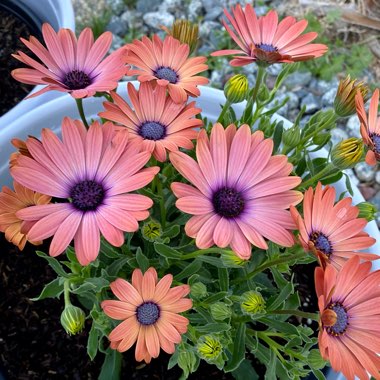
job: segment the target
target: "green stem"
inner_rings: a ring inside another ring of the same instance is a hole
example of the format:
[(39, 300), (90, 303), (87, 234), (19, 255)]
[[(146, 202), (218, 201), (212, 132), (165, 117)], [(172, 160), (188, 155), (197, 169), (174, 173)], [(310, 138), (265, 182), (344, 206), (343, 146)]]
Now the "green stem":
[(310, 313), (299, 310), (276, 310), (268, 311), (267, 309), (267, 314), (282, 315), (292, 315), (301, 317), (307, 319), (311, 319), (315, 321), (319, 321), (319, 315), (316, 313)]
[(238, 283), (246, 281), (252, 278), (256, 275), (273, 266), (292, 261), (305, 257), (306, 253), (305, 252), (301, 252), (299, 253), (281, 257), (281, 258), (276, 259), (267, 261), (261, 265), (251, 272), (250, 272), (243, 277), (232, 281), (232, 283)]
[(300, 185), (302, 189), (305, 189), (311, 185), (312, 185), (320, 179), (324, 178), (327, 175), (333, 170), (336, 168), (331, 164), (328, 164), (327, 166), (310, 178), (304, 182)]
[(164, 198), (162, 182), (160, 180), (157, 175), (157, 184), (156, 182), (157, 188), (157, 192), (160, 198), (160, 205), (161, 223), (163, 231), (165, 229), (166, 221), (166, 213), (165, 202)]
[(210, 253), (220, 253), (224, 251), (223, 249), (219, 248), (208, 248), (210, 249), (197, 250), (193, 252), (183, 255), (181, 259), (184, 260), (192, 259), (193, 258)]
[(261, 66), (258, 66), (258, 70), (255, 87), (254, 88), (252, 94), (252, 100), (254, 104), (256, 101), (257, 96), (258, 92), (263, 80), (265, 72), (265, 67)]
[(225, 114), (231, 105), (231, 102), (228, 100), (226, 100), (226, 101), (219, 116), (217, 120), (218, 123), (222, 122), (223, 119)]
[(83, 106), (83, 102), (82, 98), (78, 98), (80, 99), (75, 99), (76, 101), (77, 106), (79, 114), (82, 120), (84, 125), (85, 125), (86, 129), (89, 129), (89, 126), (86, 119), (84, 112)]
[(70, 287), (69, 289), (70, 282), (69, 280), (65, 280), (64, 283), (64, 295), (65, 307), (69, 305), (71, 305), (70, 296)]

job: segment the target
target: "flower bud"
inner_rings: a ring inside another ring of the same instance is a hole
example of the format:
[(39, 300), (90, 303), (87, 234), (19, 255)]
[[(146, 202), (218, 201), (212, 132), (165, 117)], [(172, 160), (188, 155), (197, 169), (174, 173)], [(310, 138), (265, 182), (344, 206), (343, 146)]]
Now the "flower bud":
[(283, 132), (283, 142), (287, 147), (292, 148), (296, 147), (299, 143), (301, 138), (300, 128), (296, 126), (293, 126)]
[(241, 268), (248, 263), (248, 260), (244, 260), (240, 258), (232, 251), (224, 251), (221, 256), (221, 259), (224, 265), (229, 268)]
[(376, 207), (372, 204), (368, 202), (362, 202), (356, 205), (357, 208), (358, 206), (359, 212), (358, 218), (364, 218), (369, 222), (375, 219), (376, 218), (376, 214), (378, 211)]
[(313, 139), (313, 143), (316, 145), (323, 145), (327, 144), (327, 143), (331, 138), (331, 134), (328, 132), (323, 133), (323, 132), (321, 133), (317, 133), (319, 134), (314, 135)]
[(266, 307), (265, 301), (261, 294), (262, 293), (260, 293), (256, 291), (249, 291), (244, 293), (241, 297), (242, 300), (241, 305), (242, 311), (245, 313), (254, 315), (255, 314), (265, 313)]
[(363, 140), (356, 138), (349, 138), (338, 143), (332, 150), (331, 155), (331, 159), (334, 166), (341, 170), (348, 169), (353, 167), (363, 159), (364, 153), (364, 149)]
[(151, 219), (143, 224), (143, 226), (141, 230), (143, 238), (151, 242), (155, 241), (162, 236), (162, 231), (161, 224)]
[(216, 302), (210, 306), (210, 309), (212, 317), (216, 320), (223, 320), (230, 317), (231, 315), (231, 309), (225, 304), (221, 302)]
[(369, 90), (367, 86), (363, 82), (359, 82), (355, 79), (352, 81), (349, 74), (345, 79), (340, 81), (334, 102), (334, 106), (335, 112), (338, 116), (343, 117), (347, 117), (356, 113), (355, 97), (357, 92), (360, 91), (363, 97), (365, 103), (368, 99), (368, 94)]
[(170, 31), (165, 25), (161, 27), (163, 30), (174, 38), (178, 40), (182, 43), (189, 45), (190, 50), (190, 54), (195, 51), (198, 42), (199, 36), (198, 38), (199, 29), (198, 25), (192, 23), (188, 20), (181, 19), (179, 20), (175, 20)]
[(206, 336), (202, 336), (198, 342), (197, 347), (197, 351), (200, 357), (207, 361), (215, 361), (219, 357), (222, 352), (222, 345), (219, 339), (216, 337), (212, 335), (204, 335)]
[(197, 282), (191, 285), (191, 296), (195, 298), (196, 299), (200, 299), (205, 297), (208, 295), (207, 288), (204, 284), (200, 282)]
[(75, 335), (83, 330), (84, 325), (85, 321), (85, 315), (84, 311), (80, 308), (72, 305), (67, 305), (63, 311), (60, 318), (61, 324), (64, 328), (67, 334), (71, 335)]
[(248, 80), (245, 75), (237, 74), (230, 78), (226, 83), (224, 87), (224, 93), (228, 101), (232, 104), (241, 102), (247, 98), (249, 90), (249, 85)]
[(180, 349), (178, 357), (178, 365), (184, 372), (186, 378), (188, 377), (190, 373), (194, 372), (196, 369), (197, 359), (195, 353), (192, 348), (189, 345), (188, 347), (181, 349)]

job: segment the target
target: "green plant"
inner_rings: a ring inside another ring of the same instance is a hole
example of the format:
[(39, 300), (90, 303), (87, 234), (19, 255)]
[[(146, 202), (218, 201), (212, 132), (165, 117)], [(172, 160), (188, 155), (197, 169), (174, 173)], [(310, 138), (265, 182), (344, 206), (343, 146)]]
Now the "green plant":
[(106, 28), (111, 19), (112, 15), (112, 11), (110, 9), (106, 8), (102, 14), (98, 16), (99, 15), (93, 15), (90, 21), (89, 27), (92, 29), (94, 36), (95, 39), (99, 37), (100, 35), (106, 31)]

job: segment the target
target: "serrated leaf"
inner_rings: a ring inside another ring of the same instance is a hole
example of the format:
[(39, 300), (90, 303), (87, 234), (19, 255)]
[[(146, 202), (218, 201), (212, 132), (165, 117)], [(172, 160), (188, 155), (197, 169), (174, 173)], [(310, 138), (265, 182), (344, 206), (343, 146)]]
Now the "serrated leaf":
[(35, 298), (31, 298), (32, 301), (36, 301), (41, 300), (48, 298), (59, 298), (60, 294), (62, 294), (64, 288), (63, 283), (60, 278), (56, 278), (56, 279), (47, 284), (44, 288), (39, 296)]
[(245, 344), (246, 324), (241, 322), (236, 331), (236, 335), (234, 337), (232, 356), (230, 360), (228, 360), (224, 368), (224, 372), (230, 372), (236, 370), (245, 357)]
[(154, 248), (157, 253), (167, 258), (173, 259), (177, 259), (177, 260), (181, 259), (182, 255), (180, 252), (171, 247), (164, 244), (155, 242), (154, 244)]
[(66, 272), (65, 271), (59, 261), (53, 257), (46, 255), (44, 252), (40, 251), (36, 251), (36, 253), (38, 256), (43, 258), (48, 261), (48, 263), (57, 274), (63, 277), (68, 278), (70, 275)]

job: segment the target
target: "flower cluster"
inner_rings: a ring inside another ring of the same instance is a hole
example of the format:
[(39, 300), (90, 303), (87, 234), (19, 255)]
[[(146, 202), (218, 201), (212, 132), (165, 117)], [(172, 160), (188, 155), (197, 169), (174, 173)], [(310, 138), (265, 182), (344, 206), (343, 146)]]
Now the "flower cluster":
[[(365, 159), (372, 165), (380, 159), (380, 123), (378, 113), (379, 90), (374, 91), (367, 116), (364, 104), (369, 90), (364, 84), (348, 77), (339, 84), (333, 110), (321, 111), (301, 130), (297, 121), (287, 132), (268, 109), (282, 80), (295, 69), (294, 63), (320, 57), (327, 51), (326, 45), (310, 43), (318, 36), (314, 31), (303, 34), (308, 22), (287, 16), (279, 23), (277, 11), (258, 18), (251, 5), (225, 10), (224, 27), (240, 49), (216, 51), (213, 56), (234, 55), (230, 65), (240, 66), (257, 63), (257, 81), (251, 90), (244, 74), (234, 75), (225, 86), (226, 101), (213, 123), (203, 116), (198, 105), (201, 87), (209, 81), (203, 74), (207, 69), (206, 57), (194, 56), (198, 28), (187, 21), (176, 22), (165, 38), (155, 35), (131, 42), (106, 57), (113, 36), (107, 31), (94, 41), (92, 31), (86, 28), (77, 39), (72, 31), (63, 28), (56, 33), (50, 25), (43, 24), (44, 45), (33, 37), (22, 41), (41, 62), (20, 51), (14, 57), (30, 67), (17, 69), (11, 74), (22, 83), (47, 85), (36, 95), (52, 90), (69, 93), (75, 100), (81, 120), (63, 119), (60, 133), (56, 134), (46, 126), (38, 136), (12, 140), (17, 150), (10, 158), (10, 173), (14, 180), (14, 191), (5, 186), (0, 194), (0, 229), (8, 240), (23, 249), (27, 241), (35, 245), (51, 237), (47, 259), (59, 276), (55, 297), (64, 292), (65, 307), (60, 320), (66, 331), (73, 335), (83, 330), (86, 313), (79, 307), (71, 305), (70, 295), (77, 295), (91, 304), (89, 316), (92, 321), (88, 352), (93, 359), (106, 336), (110, 342), (106, 355), (118, 355), (135, 345), (135, 360), (150, 363), (162, 350), (172, 355), (171, 365), (178, 364), (187, 376), (196, 370), (201, 358), (228, 372), (239, 370), (247, 351), (257, 352), (257, 359), (267, 365), (272, 377), (300, 378), (324, 366), (326, 360), (349, 379), (367, 378), (367, 372), (379, 380), (380, 271), (370, 272), (372, 261), (380, 257), (366, 251), (377, 241), (363, 230), (375, 214), (372, 205), (354, 206), (352, 198), (343, 196), (337, 201), (337, 190), (329, 185), (342, 177), (342, 171)], [(319, 315), (297, 309), (301, 306), (291, 274), (292, 264), (315, 262), (315, 285)], [(362, 138), (343, 141), (332, 149), (332, 157), (313, 159), (310, 153), (330, 143), (329, 132), (339, 118), (351, 115), (356, 109), (360, 120)], [(320, 356), (311, 349), (317, 344), (317, 334), (301, 325), (291, 328), (284, 321), (291, 315), (318, 320)], [(82, 99), (95, 96), (105, 98), (97, 120), (88, 123)], [(273, 88), (267, 88), (264, 70), (273, 63), (284, 63), (284, 68)], [(127, 83), (126, 99), (117, 92), (117, 85), (124, 75), (136, 76), (139, 83)], [(65, 252), (65, 269), (55, 257)], [(245, 100), (239, 112), (232, 106)]]

